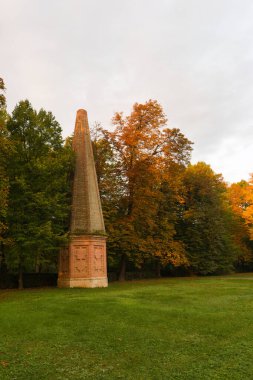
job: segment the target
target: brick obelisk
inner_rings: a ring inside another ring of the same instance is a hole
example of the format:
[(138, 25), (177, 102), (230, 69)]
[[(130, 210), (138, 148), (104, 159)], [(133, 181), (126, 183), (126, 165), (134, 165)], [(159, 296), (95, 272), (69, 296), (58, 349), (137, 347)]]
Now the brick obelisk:
[(58, 287), (82, 287), (86, 288), (103, 287), (108, 287), (106, 260), (106, 243), (105, 230), (98, 186), (93, 154), (90, 136), (87, 114), (85, 110), (81, 109), (77, 111), (74, 135), (73, 140), (73, 149), (75, 153), (75, 168), (72, 195), (71, 223), (70, 228), (70, 239), (68, 247), (62, 248), (60, 252), (58, 280)]

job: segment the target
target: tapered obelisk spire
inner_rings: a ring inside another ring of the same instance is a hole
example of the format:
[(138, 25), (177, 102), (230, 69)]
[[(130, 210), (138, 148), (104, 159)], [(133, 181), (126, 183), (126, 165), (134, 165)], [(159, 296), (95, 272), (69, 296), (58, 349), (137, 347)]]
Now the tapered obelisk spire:
[(105, 231), (97, 180), (88, 122), (87, 112), (81, 108), (77, 112), (73, 142), (73, 149), (75, 153), (75, 167), (74, 180), (72, 194), (72, 200), (70, 234), (70, 241), (69, 246), (62, 249), (60, 253), (60, 257), (58, 283), (58, 287), (106, 287), (108, 284), (107, 280), (106, 259), (106, 244)]
[(98, 188), (97, 179), (91, 143), (88, 123), (87, 112), (81, 108), (77, 112), (73, 143), (73, 148), (75, 152), (76, 158), (72, 203), (71, 226), (70, 230), (72, 234), (79, 233), (92, 234), (95, 232), (105, 232), (102, 210)]

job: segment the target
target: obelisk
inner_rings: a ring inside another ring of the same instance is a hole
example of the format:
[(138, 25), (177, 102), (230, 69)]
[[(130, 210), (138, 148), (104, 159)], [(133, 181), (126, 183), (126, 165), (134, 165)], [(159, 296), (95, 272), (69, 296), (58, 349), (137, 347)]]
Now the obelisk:
[(106, 262), (106, 237), (102, 211), (95, 166), (91, 142), (87, 114), (85, 110), (81, 109), (77, 111), (73, 142), (73, 149), (75, 153), (75, 166), (72, 196), (71, 221), (70, 228), (70, 238), (69, 245), (60, 251), (58, 282), (58, 287), (81, 287), (85, 288), (104, 287), (108, 286)]

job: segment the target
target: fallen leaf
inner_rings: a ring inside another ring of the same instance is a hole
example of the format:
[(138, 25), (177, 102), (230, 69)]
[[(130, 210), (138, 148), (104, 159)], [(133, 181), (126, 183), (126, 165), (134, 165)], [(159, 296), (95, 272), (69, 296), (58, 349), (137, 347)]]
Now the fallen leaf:
[(0, 361), (0, 363), (2, 366), (2, 367), (6, 368), (9, 364), (7, 361)]

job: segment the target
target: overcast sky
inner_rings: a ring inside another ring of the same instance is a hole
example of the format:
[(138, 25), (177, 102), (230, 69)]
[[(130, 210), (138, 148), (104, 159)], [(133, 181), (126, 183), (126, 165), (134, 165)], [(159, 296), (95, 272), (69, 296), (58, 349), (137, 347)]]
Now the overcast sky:
[(5, 80), (8, 109), (10, 113), (18, 101), (27, 97), (35, 108), (43, 108), (52, 112), (61, 125), (65, 137), (73, 132), (76, 109), (83, 108), (87, 109), (90, 126), (97, 120), (106, 128), (111, 128), (111, 119), (115, 111), (131, 112), (132, 103), (156, 99), (163, 107), (169, 121), (168, 128), (178, 128), (195, 144), (191, 162), (205, 161), (218, 173), (222, 173), (226, 181), (233, 182), (248, 178), (253, 171), (253, 0), (0, 0), (0, 76)]

